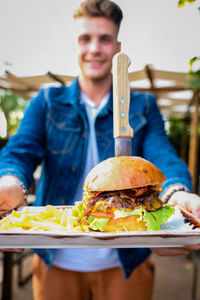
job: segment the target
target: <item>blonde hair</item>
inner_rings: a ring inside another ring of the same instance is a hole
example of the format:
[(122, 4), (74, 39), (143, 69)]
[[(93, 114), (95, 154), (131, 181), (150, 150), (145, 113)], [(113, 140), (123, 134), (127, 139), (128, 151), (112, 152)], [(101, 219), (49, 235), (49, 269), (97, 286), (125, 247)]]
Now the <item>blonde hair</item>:
[(73, 16), (75, 20), (76, 19), (82, 17), (105, 17), (113, 21), (117, 28), (119, 30), (121, 22), (123, 18), (123, 14), (121, 9), (118, 5), (113, 2), (109, 0), (84, 0), (86, 1), (82, 2), (77, 10), (76, 9)]

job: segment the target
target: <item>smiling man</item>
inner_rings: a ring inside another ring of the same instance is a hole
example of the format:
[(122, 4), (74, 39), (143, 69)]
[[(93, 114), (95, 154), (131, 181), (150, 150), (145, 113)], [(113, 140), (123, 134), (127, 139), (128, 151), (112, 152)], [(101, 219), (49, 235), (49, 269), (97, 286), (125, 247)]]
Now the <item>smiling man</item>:
[(77, 12), (75, 15), (75, 36), (76, 38), (74, 47), (76, 52), (81, 73), (79, 77), (79, 84), (82, 92), (84, 93), (98, 105), (102, 99), (110, 90), (112, 79), (111, 69), (112, 67), (112, 59), (115, 54), (121, 50), (121, 43), (117, 39), (119, 27), (111, 19), (100, 16), (95, 18), (90, 16), (82, 16)]
[[(114, 155), (112, 92), (112, 59), (114, 54), (120, 51), (121, 46), (118, 40), (118, 33), (122, 17), (121, 9), (114, 3), (108, 0), (85, 0), (74, 14), (75, 24), (75, 48), (81, 72), (79, 77), (75, 79), (71, 86), (45, 88), (31, 101), (25, 112), (24, 117), (16, 134), (11, 139), (0, 155), (0, 209), (11, 209), (25, 204), (26, 192), (33, 182), (33, 173), (38, 165), (42, 165), (42, 173), (37, 185), (35, 205), (71, 205), (77, 201), (81, 201), (83, 192), (83, 184), (88, 173), (97, 163)], [(112, 299), (119, 300), (123, 299), (148, 300), (152, 298), (154, 268), (148, 257), (151, 253), (150, 249), (131, 248), (127, 249), (94, 248), (74, 249), (36, 249), (33, 261), (33, 288), (35, 300), (62, 300), (66, 298), (72, 300), (108, 300)], [(189, 208), (196, 215), (200, 206), (199, 197), (189, 193), (191, 186), (190, 175), (186, 166), (179, 158), (168, 140), (160, 113), (153, 95), (135, 92), (131, 94), (130, 115), (130, 124), (134, 129), (135, 136), (132, 150), (133, 156), (142, 156), (160, 168), (166, 178), (163, 187), (162, 199), (166, 202), (171, 201)], [(199, 244), (192, 247), (153, 250), (160, 255), (171, 255), (186, 254), (192, 249), (200, 249)]]

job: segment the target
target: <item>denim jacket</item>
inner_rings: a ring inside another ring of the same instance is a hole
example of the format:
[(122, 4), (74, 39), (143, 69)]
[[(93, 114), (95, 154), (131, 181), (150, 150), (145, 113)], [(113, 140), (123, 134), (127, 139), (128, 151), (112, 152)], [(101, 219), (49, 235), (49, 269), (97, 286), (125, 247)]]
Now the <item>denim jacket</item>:
[[(7, 174), (12, 174), (21, 179), (28, 189), (33, 182), (33, 174), (37, 166), (41, 163), (42, 169), (40, 178), (37, 185), (35, 205), (69, 205), (73, 204), (78, 184), (83, 173), (86, 160), (89, 130), (89, 126), (84, 105), (79, 103), (79, 97), (80, 91), (77, 77), (70, 87), (53, 87), (42, 89), (36, 97), (31, 100), (26, 110), (17, 132), (9, 141), (6, 147), (4, 147), (0, 154), (0, 177)], [(178, 157), (174, 149), (170, 144), (164, 129), (162, 118), (153, 95), (136, 92), (132, 92), (129, 116), (130, 124), (133, 128), (134, 132), (134, 136), (132, 146), (132, 153), (137, 156), (141, 156), (154, 163), (165, 174), (166, 180), (163, 186), (165, 189), (171, 185), (177, 183), (184, 185), (190, 190), (191, 186), (190, 176), (186, 165)], [(114, 155), (113, 122), (113, 115), (112, 90), (109, 102), (100, 112), (95, 123), (97, 142), (100, 160), (104, 160)], [(145, 260), (150, 253), (150, 249), (140, 248), (119, 248), (118, 252), (122, 267), (127, 278), (130, 275), (133, 269)], [(56, 249), (37, 249), (35, 250), (44, 260), (49, 268)]]

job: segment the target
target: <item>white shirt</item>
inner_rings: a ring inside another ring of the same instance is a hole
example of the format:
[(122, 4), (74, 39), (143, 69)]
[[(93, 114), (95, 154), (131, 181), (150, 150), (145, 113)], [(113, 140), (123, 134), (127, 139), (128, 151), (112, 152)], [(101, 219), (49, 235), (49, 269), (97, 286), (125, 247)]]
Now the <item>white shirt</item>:
[[(101, 270), (108, 269), (120, 266), (120, 262), (117, 253), (116, 249), (106, 248), (68, 248), (66, 249), (59, 249), (57, 250), (53, 260), (53, 265), (64, 269), (76, 271), (97, 271)], [(99, 113), (107, 103), (109, 98), (109, 94), (106, 95), (102, 100), (99, 105), (97, 105), (83, 93), (81, 93), (81, 103), (84, 103), (86, 110), (88, 118), (90, 131), (89, 137), (87, 157), (84, 173), (82, 177), (75, 197), (75, 201), (81, 201), (83, 193), (83, 185), (86, 177), (90, 170), (99, 162), (99, 158), (97, 144), (96, 139), (95, 124), (96, 118)]]

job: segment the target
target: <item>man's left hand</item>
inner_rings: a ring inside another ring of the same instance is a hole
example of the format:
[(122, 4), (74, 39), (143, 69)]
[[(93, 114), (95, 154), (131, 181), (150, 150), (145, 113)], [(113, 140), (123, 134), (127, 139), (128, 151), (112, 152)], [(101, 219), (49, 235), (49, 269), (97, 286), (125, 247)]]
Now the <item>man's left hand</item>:
[[(197, 195), (192, 193), (188, 193), (183, 191), (179, 191), (179, 192), (174, 193), (171, 197), (168, 202), (171, 205), (177, 205), (185, 209), (197, 217), (200, 218), (200, 197)], [(193, 250), (199, 250), (200, 248), (200, 244), (196, 244), (194, 245), (190, 245), (182, 247), (172, 247), (166, 248), (168, 247), (158, 248), (153, 248), (150, 250), (156, 254), (162, 256), (170, 256), (187, 255)]]
[(199, 250), (200, 248), (200, 244), (196, 244), (194, 245), (190, 245), (183, 247), (171, 247), (155, 248), (151, 248), (152, 252), (160, 256), (172, 256), (187, 255), (193, 250)]
[(200, 218), (200, 198), (197, 194), (184, 192), (185, 191), (178, 191), (173, 194), (169, 200), (168, 203), (172, 205), (177, 205), (185, 209), (197, 217)]

